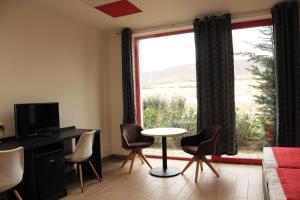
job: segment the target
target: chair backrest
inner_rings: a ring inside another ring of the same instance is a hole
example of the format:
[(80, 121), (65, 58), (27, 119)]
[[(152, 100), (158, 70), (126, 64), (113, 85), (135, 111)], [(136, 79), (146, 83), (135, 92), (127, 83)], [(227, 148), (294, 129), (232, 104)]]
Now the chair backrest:
[(80, 137), (78, 142), (72, 155), (72, 160), (77, 162), (81, 162), (86, 160), (89, 159), (92, 154), (93, 144), (94, 140), (94, 136), (96, 131), (94, 130), (95, 131), (87, 132), (83, 133)]
[(219, 131), (222, 127), (223, 126), (215, 125), (210, 125), (212, 126), (208, 126), (201, 131), (200, 133), (202, 136), (203, 137), (208, 140), (209, 139), (217, 139), (219, 136), (221, 132)]
[(23, 147), (19, 147), (17, 148), (9, 150), (1, 151), (0, 152), (0, 193), (1, 193), (10, 189), (14, 187), (20, 183), (23, 177), (24, 169), (24, 149)]
[(212, 126), (208, 126), (202, 130), (200, 134), (204, 134), (203, 135), (206, 140), (212, 139), (213, 141), (213, 145), (211, 151), (212, 154), (215, 154), (216, 150), (216, 146), (217, 146), (218, 139), (221, 133), (220, 129), (223, 127), (219, 125), (210, 125)]
[(128, 148), (128, 144), (133, 143), (139, 141), (140, 135), (141, 135), (140, 132), (144, 129), (137, 124), (121, 124), (120, 127), (121, 132), (122, 146), (124, 148)]

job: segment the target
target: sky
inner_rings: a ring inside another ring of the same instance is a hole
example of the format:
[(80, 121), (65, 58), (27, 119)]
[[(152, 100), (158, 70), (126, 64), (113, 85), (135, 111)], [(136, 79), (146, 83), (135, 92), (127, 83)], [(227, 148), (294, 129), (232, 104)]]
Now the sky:
[(195, 56), (194, 37), (194, 33), (186, 33), (188, 34), (183, 34), (154, 38), (141, 40), (139, 44), (139, 56), (140, 68), (141, 72), (151, 71), (156, 70), (167, 68), (180, 65), (195, 63)]
[[(160, 37), (141, 40), (139, 44), (139, 61), (140, 71), (145, 72), (163, 69), (175, 66), (190, 64), (195, 64), (195, 52), (194, 37), (194, 33), (186, 33), (182, 34)], [(232, 34), (233, 38), (233, 47), (235, 53), (245, 51), (258, 52), (260, 51), (256, 50), (249, 44), (245, 41), (255, 41), (259, 42), (261, 35), (256, 28), (248, 28), (246, 29), (241, 29), (233, 30)], [(239, 56), (234, 57), (237, 59), (242, 58)]]

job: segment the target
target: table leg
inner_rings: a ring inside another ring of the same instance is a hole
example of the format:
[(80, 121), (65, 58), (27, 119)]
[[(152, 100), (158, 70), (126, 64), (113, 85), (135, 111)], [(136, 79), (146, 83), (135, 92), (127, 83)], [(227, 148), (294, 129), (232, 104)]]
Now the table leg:
[(167, 138), (166, 137), (162, 137), (162, 156), (163, 166), (163, 170), (167, 170), (167, 140), (166, 142)]
[(164, 178), (176, 176), (180, 174), (180, 170), (178, 168), (172, 167), (168, 167), (167, 164), (167, 139), (166, 137), (162, 137), (162, 162), (163, 166), (161, 167), (157, 167), (150, 170), (150, 174), (153, 176), (158, 177), (166, 177)]

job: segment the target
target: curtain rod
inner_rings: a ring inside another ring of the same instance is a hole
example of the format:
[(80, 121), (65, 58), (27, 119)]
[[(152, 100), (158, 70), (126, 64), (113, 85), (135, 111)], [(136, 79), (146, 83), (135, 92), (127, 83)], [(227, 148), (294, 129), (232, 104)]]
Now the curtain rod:
[[(188, 26), (192, 26), (192, 23), (194, 19), (190, 19), (188, 20), (180, 21), (168, 24), (161, 24), (153, 25), (142, 27), (137, 27), (132, 29), (133, 34), (135, 34), (146, 31), (153, 31), (161, 29), (165, 29), (172, 28)], [(244, 17), (242, 16), (248, 17), (252, 17), (270, 14), (270, 12), (271, 8), (262, 8), (262, 9), (243, 11), (239, 11), (231, 13), (231, 16), (233, 20), (240, 19)], [(204, 18), (205, 16), (216, 15), (221, 15), (229, 12), (218, 12), (220, 13), (216, 13), (208, 15), (203, 15), (195, 17), (196, 18)], [(120, 32), (118, 32), (114, 34), (120, 34)]]

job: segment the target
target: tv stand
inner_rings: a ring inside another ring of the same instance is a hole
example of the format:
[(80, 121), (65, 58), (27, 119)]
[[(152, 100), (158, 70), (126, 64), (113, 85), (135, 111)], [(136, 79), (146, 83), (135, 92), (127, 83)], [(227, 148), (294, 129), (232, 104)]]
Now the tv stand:
[[(64, 141), (71, 139), (76, 139), (78, 140), (82, 133), (92, 131), (91, 129), (78, 129), (74, 128), (60, 130), (58, 134), (49, 135), (48, 137), (34, 137), (18, 140), (15, 138), (3, 141), (0, 145), (0, 150), (6, 150), (22, 146), (24, 147), (24, 174), (22, 182), (17, 187), (18, 190), (23, 199), (38, 200), (56, 200), (61, 198), (67, 194), (66, 188), (64, 168), (65, 164), (64, 158), (63, 145)], [(100, 130), (96, 130), (93, 147), (93, 153), (90, 159), (99, 175), (102, 178), (100, 138)]]

